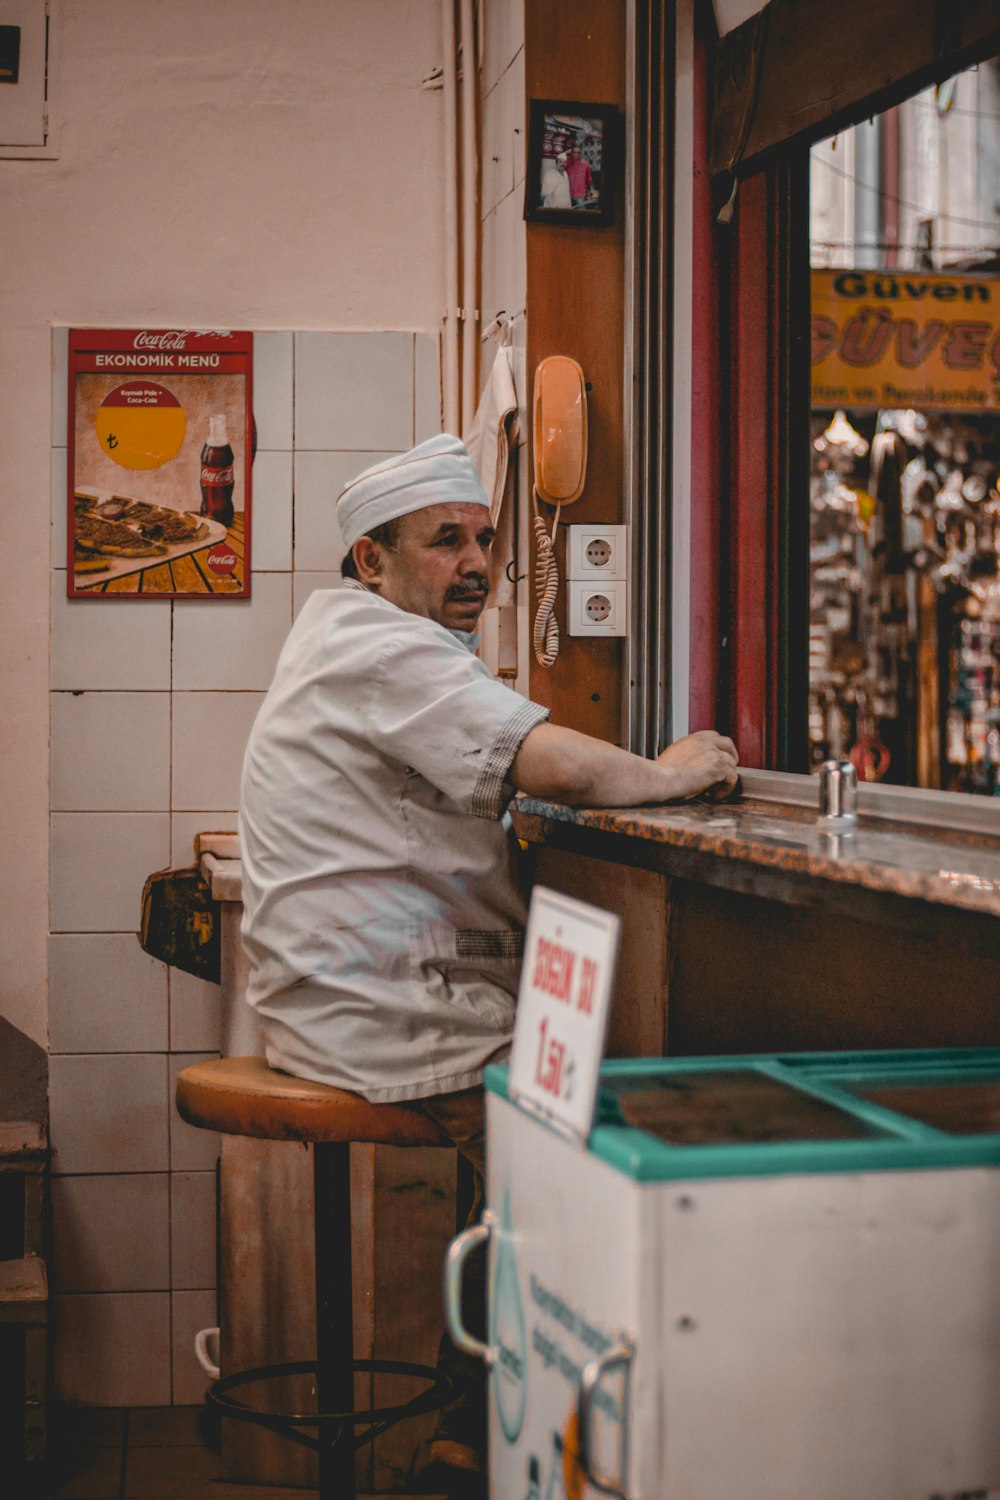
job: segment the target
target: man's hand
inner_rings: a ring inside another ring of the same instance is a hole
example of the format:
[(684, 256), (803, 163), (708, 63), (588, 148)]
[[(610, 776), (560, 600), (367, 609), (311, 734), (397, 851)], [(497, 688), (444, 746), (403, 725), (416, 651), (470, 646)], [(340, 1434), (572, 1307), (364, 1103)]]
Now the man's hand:
[(688, 799), (710, 789), (716, 800), (721, 800), (735, 792), (738, 782), (738, 755), (734, 741), (711, 730), (701, 730), (684, 737), (671, 745), (657, 757), (658, 764), (670, 769), (681, 778), (678, 797)]
[(653, 761), (572, 730), (544, 723), (536, 725), (526, 736), (512, 764), (510, 779), (525, 794), (574, 806), (621, 807), (685, 800), (709, 789), (721, 799), (737, 790), (737, 752), (733, 741), (713, 731), (698, 731), (672, 745)]

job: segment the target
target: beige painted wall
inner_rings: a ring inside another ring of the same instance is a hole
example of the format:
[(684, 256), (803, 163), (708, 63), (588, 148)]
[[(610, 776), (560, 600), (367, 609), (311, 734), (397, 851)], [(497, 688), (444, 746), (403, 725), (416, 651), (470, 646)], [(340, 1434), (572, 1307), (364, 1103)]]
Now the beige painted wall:
[(52, 434), (52, 325), (436, 330), (443, 301), (441, 223), (441, 94), (420, 89), (421, 80), (440, 60), (437, 0), (96, 0), (64, 0), (60, 15), (61, 72), (53, 107), (62, 152), (55, 162), (0, 161), (0, 542), (4, 563), (0, 607), (0, 871), (0, 1013), (38, 1042), (45, 1044), (48, 835), (50, 465)]

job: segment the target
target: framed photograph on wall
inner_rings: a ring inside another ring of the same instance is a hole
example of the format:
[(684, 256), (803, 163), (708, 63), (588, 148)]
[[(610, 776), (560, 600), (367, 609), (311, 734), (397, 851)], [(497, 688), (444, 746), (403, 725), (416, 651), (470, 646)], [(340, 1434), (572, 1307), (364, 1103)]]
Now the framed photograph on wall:
[(70, 599), (247, 599), (250, 595), (250, 523), (253, 446), (252, 389), (252, 333), (151, 329), (69, 330), (67, 592)]
[(612, 105), (534, 99), (530, 101), (527, 170), (524, 215), (525, 220), (566, 225), (608, 225), (613, 222), (615, 182), (617, 174), (620, 135), (618, 108)]

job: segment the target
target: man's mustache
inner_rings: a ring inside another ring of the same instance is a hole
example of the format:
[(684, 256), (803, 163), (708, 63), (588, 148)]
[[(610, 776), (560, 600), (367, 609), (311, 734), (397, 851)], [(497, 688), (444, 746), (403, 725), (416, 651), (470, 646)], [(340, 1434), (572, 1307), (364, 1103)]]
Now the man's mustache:
[(460, 583), (450, 586), (446, 594), (446, 600), (457, 600), (474, 593), (488, 593), (488, 579), (482, 575), (470, 575)]

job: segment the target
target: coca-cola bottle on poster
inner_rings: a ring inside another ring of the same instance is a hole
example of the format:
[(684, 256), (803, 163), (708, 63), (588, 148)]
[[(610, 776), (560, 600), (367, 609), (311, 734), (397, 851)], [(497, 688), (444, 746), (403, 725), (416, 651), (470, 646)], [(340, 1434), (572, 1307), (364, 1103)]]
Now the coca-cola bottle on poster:
[(223, 413), (209, 417), (209, 434), (201, 454), (201, 489), (202, 497), (200, 514), (223, 523), (227, 528), (233, 523), (234, 459), (227, 432), (227, 418)]

